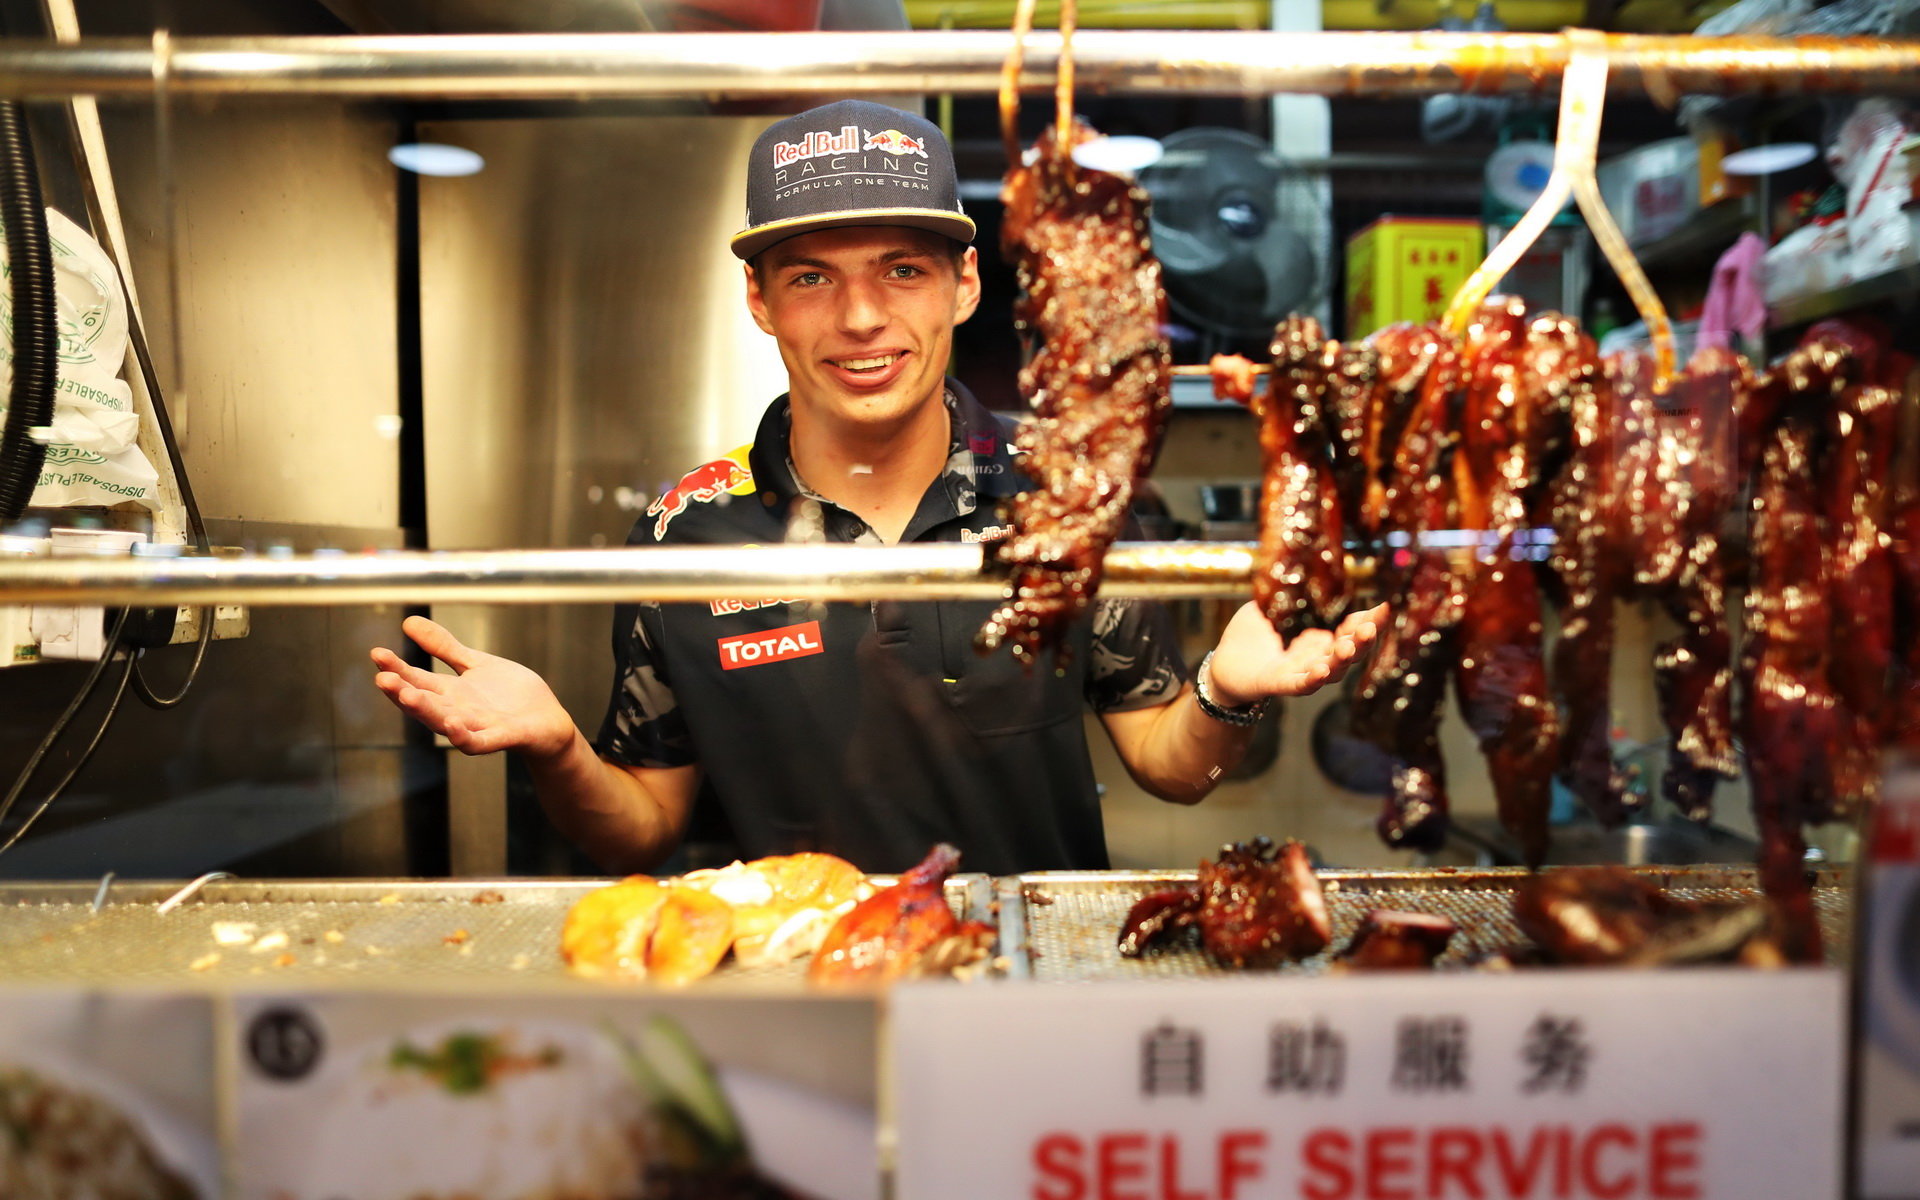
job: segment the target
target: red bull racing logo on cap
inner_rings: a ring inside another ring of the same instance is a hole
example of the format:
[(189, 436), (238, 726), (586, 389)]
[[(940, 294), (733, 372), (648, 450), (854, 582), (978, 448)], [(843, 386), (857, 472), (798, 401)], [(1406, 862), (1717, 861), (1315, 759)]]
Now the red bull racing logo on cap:
[(656, 540), (663, 539), (671, 520), (683, 512), (694, 502), (712, 503), (725, 496), (750, 494), (754, 489), (754, 482), (747, 464), (749, 447), (742, 446), (725, 457), (695, 468), (650, 505), (645, 514), (655, 518), (654, 535)]
[(869, 150), (877, 149), (893, 155), (916, 155), (923, 158), (927, 157), (926, 145), (924, 139), (916, 139), (896, 129), (889, 129), (877, 132), (869, 132), (866, 136), (864, 149)]
[(823, 155), (853, 153), (861, 149), (860, 139), (862, 131), (856, 126), (845, 126), (837, 133), (818, 130), (811, 131), (799, 142), (778, 141), (773, 144), (773, 160), (776, 167), (786, 166), (805, 159)]

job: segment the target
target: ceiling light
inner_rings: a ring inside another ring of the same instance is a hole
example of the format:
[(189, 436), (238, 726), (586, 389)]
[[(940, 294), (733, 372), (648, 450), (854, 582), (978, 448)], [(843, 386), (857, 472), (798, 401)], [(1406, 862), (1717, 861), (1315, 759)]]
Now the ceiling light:
[(460, 176), (471, 175), (481, 170), (485, 162), (479, 154), (461, 147), (435, 143), (410, 143), (390, 147), (387, 157), (397, 167), (423, 175), (440, 176)]
[(1802, 166), (1817, 157), (1818, 151), (1813, 144), (1804, 141), (1763, 145), (1740, 150), (1725, 155), (1720, 165), (1726, 174), (1751, 176), (1772, 174)]
[(1158, 161), (1164, 153), (1161, 143), (1153, 138), (1137, 136), (1106, 136), (1075, 146), (1071, 155), (1075, 162), (1087, 168), (1118, 174), (1129, 175)]

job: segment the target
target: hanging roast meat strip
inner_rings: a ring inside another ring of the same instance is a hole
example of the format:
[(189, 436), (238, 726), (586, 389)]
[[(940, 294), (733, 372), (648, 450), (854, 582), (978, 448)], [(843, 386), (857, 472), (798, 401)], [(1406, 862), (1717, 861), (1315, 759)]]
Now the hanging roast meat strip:
[[(1091, 601), (1100, 582), (1104, 553), (1124, 527), (1136, 480), (1150, 471), (1169, 407), (1169, 348), (1164, 336), (1165, 304), (1158, 264), (1149, 251), (1147, 194), (1124, 178), (1077, 165), (1050, 130), (1041, 136), (1032, 161), (1010, 170), (1004, 185), (1003, 249), (1016, 264), (1025, 295), (1016, 308), (1016, 323), (1035, 349), (1019, 384), (1034, 410), (1015, 440), (1036, 486), (1011, 503), (1012, 536), (994, 545), (994, 558), (1012, 569), (1008, 598), (982, 627), (976, 642), (983, 653), (1009, 642), (1016, 657), (1030, 664), (1044, 646), (1062, 646), (1066, 629)], [(1083, 126), (1075, 126), (1076, 141), (1094, 136)]]

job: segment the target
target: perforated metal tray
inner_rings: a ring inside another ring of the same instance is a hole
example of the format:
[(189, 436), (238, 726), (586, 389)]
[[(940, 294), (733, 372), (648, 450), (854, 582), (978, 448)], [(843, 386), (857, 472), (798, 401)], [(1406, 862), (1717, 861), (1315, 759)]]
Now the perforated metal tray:
[[(0, 981), (49, 983), (309, 986), (320, 985), (439, 986), (514, 981), (598, 984), (569, 977), (559, 955), (560, 933), (568, 907), (607, 880), (433, 881), (368, 881), (211, 882), (169, 913), (158, 906), (181, 889), (181, 884), (115, 884), (96, 912), (98, 885), (65, 883), (0, 887)], [(715, 975), (698, 985), (796, 992), (805, 988), (806, 959), (773, 967), (744, 968), (729, 958)], [(948, 881), (947, 896), (958, 915), (991, 920), (992, 882), (984, 875), (958, 875)]]
[[(1134, 960), (1121, 957), (1117, 948), (1118, 932), (1133, 903), (1150, 892), (1196, 879), (1193, 871), (1035, 873), (998, 881), (1002, 941), (1015, 972), (1043, 980), (1090, 981), (1113, 979), (1189, 978), (1232, 971), (1214, 964), (1201, 949), (1197, 934), (1189, 931), (1161, 950)], [(1318, 874), (1327, 892), (1335, 936), (1328, 951), (1280, 970), (1295, 973), (1323, 972), (1335, 951), (1345, 946), (1369, 910), (1385, 908), (1434, 913), (1451, 918), (1459, 928), (1440, 965), (1460, 965), (1481, 952), (1527, 943), (1511, 916), (1511, 893), (1529, 874), (1523, 867), (1461, 870), (1391, 871), (1322, 870)], [(1760, 896), (1753, 868), (1640, 868), (1635, 871), (1683, 899), (1751, 900)], [(1817, 879), (1814, 898), (1829, 961), (1845, 964), (1850, 952), (1850, 895), (1843, 872), (1823, 871)]]

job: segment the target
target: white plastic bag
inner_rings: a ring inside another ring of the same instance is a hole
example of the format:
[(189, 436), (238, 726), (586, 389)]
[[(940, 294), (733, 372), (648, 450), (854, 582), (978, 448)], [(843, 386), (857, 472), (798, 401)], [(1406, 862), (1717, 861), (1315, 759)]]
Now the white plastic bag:
[[(128, 347), (128, 321), (124, 294), (113, 265), (90, 235), (57, 210), (46, 210), (56, 284), (59, 349), (52, 436), (31, 505), (47, 507), (135, 503), (157, 509), (157, 473), (135, 444), (140, 426), (129, 386), (119, 378)], [(11, 290), (0, 286), (0, 414), (4, 413), (13, 374)], [(4, 241), (0, 240), (0, 269), (7, 269)]]

